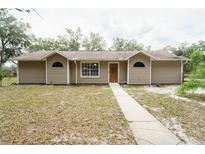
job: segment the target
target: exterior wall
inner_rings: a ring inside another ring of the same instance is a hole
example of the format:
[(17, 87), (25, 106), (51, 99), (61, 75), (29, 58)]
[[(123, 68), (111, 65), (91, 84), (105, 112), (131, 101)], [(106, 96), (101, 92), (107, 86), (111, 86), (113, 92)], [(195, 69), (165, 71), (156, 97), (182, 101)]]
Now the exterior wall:
[(155, 84), (180, 84), (181, 82), (181, 61), (152, 61), (152, 83)]
[(100, 76), (98, 77), (80, 77), (81, 72), (79, 71), (81, 70), (80, 67), (80, 61), (77, 61), (77, 79), (78, 83), (96, 83), (103, 84), (108, 83), (108, 63), (106, 62), (100, 62)]
[(19, 71), (18, 69), (19, 75), (19, 83), (44, 83), (46, 82), (45, 67), (45, 61), (19, 61), (18, 63)]
[(124, 84), (122, 83), (127, 83), (127, 61), (121, 61), (123, 62), (119, 62), (119, 83)]
[[(129, 80), (128, 78), (129, 84), (150, 84), (150, 57), (149, 57), (145, 55), (140, 53), (141, 54), (138, 54), (134, 56), (129, 59)], [(142, 62), (146, 65), (145, 66), (144, 68), (140, 68), (134, 67), (132, 66), (137, 62)]]
[[(108, 83), (108, 62), (106, 61), (100, 61), (100, 76), (98, 77), (82, 77), (80, 76), (81, 72), (80, 65), (80, 61), (77, 61), (77, 83), (83, 83), (104, 84)], [(125, 61), (121, 61), (123, 62), (119, 62), (119, 83), (126, 83), (127, 79), (127, 62)], [(75, 61), (70, 61), (70, 83), (74, 84), (76, 79), (76, 74), (75, 69), (76, 71), (76, 66), (74, 62)]]
[(75, 84), (76, 73), (75, 69), (76, 71), (76, 67), (74, 61), (70, 61), (69, 63), (70, 67), (70, 82), (71, 84)]
[[(58, 54), (55, 54), (47, 58), (47, 84), (67, 84), (67, 59), (62, 56)], [(63, 65), (63, 67), (61, 68), (56, 68), (52, 67), (52, 64), (57, 61), (62, 63)]]

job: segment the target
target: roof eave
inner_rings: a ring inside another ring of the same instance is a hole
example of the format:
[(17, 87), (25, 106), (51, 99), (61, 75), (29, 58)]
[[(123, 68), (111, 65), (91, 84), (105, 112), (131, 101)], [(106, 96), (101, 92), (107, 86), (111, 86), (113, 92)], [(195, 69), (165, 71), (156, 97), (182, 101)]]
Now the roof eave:
[(127, 60), (136, 55), (140, 53), (141, 53), (155, 60), (156, 60), (156, 57), (153, 56), (149, 54), (142, 51), (138, 51), (125, 59), (127, 59)]

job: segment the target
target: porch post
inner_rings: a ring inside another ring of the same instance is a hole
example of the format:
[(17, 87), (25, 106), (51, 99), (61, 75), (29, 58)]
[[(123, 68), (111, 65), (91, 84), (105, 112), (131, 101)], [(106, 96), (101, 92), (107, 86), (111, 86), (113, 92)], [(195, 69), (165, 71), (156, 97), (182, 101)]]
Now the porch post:
[(181, 59), (181, 84), (183, 84), (183, 61)]
[(17, 84), (19, 84), (19, 61), (17, 61), (17, 69), (16, 67), (17, 71)]
[(152, 74), (151, 76), (152, 70), (152, 61), (150, 57), (150, 86), (152, 83)]
[(129, 60), (128, 58), (127, 65), (127, 84), (129, 84)]
[(70, 73), (69, 68), (70, 70), (69, 64), (69, 60), (67, 58), (67, 84), (70, 84)]
[(46, 76), (46, 84), (48, 84), (47, 81), (47, 57), (45, 63)]
[(76, 65), (75, 69), (76, 67), (75, 72), (75, 84), (77, 84), (77, 61), (73, 61), (75, 62), (75, 67)]

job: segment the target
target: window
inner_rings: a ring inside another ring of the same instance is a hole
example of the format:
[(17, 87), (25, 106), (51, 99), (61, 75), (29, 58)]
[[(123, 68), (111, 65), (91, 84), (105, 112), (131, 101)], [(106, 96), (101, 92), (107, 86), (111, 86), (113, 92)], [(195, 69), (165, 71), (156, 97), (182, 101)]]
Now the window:
[(60, 62), (54, 62), (52, 65), (52, 67), (63, 67), (63, 64)]
[(82, 76), (87, 77), (98, 77), (99, 75), (99, 63), (97, 62), (87, 63), (83, 62), (82, 64), (81, 62), (81, 70)]
[(145, 67), (144, 63), (140, 62), (136, 62), (133, 66), (134, 67)]

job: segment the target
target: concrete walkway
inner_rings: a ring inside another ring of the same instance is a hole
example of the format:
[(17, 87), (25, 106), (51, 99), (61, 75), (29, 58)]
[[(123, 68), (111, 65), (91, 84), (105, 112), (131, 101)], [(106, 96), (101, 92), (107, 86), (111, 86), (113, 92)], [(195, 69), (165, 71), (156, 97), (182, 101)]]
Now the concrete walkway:
[(148, 144), (167, 145), (176, 145), (181, 143), (181, 141), (165, 127), (155, 118), (146, 110), (130, 96), (121, 88), (119, 84), (115, 83), (110, 83), (110, 86), (116, 98), (118, 103), (128, 122), (134, 135), (135, 141), (136, 139), (137, 144)]

